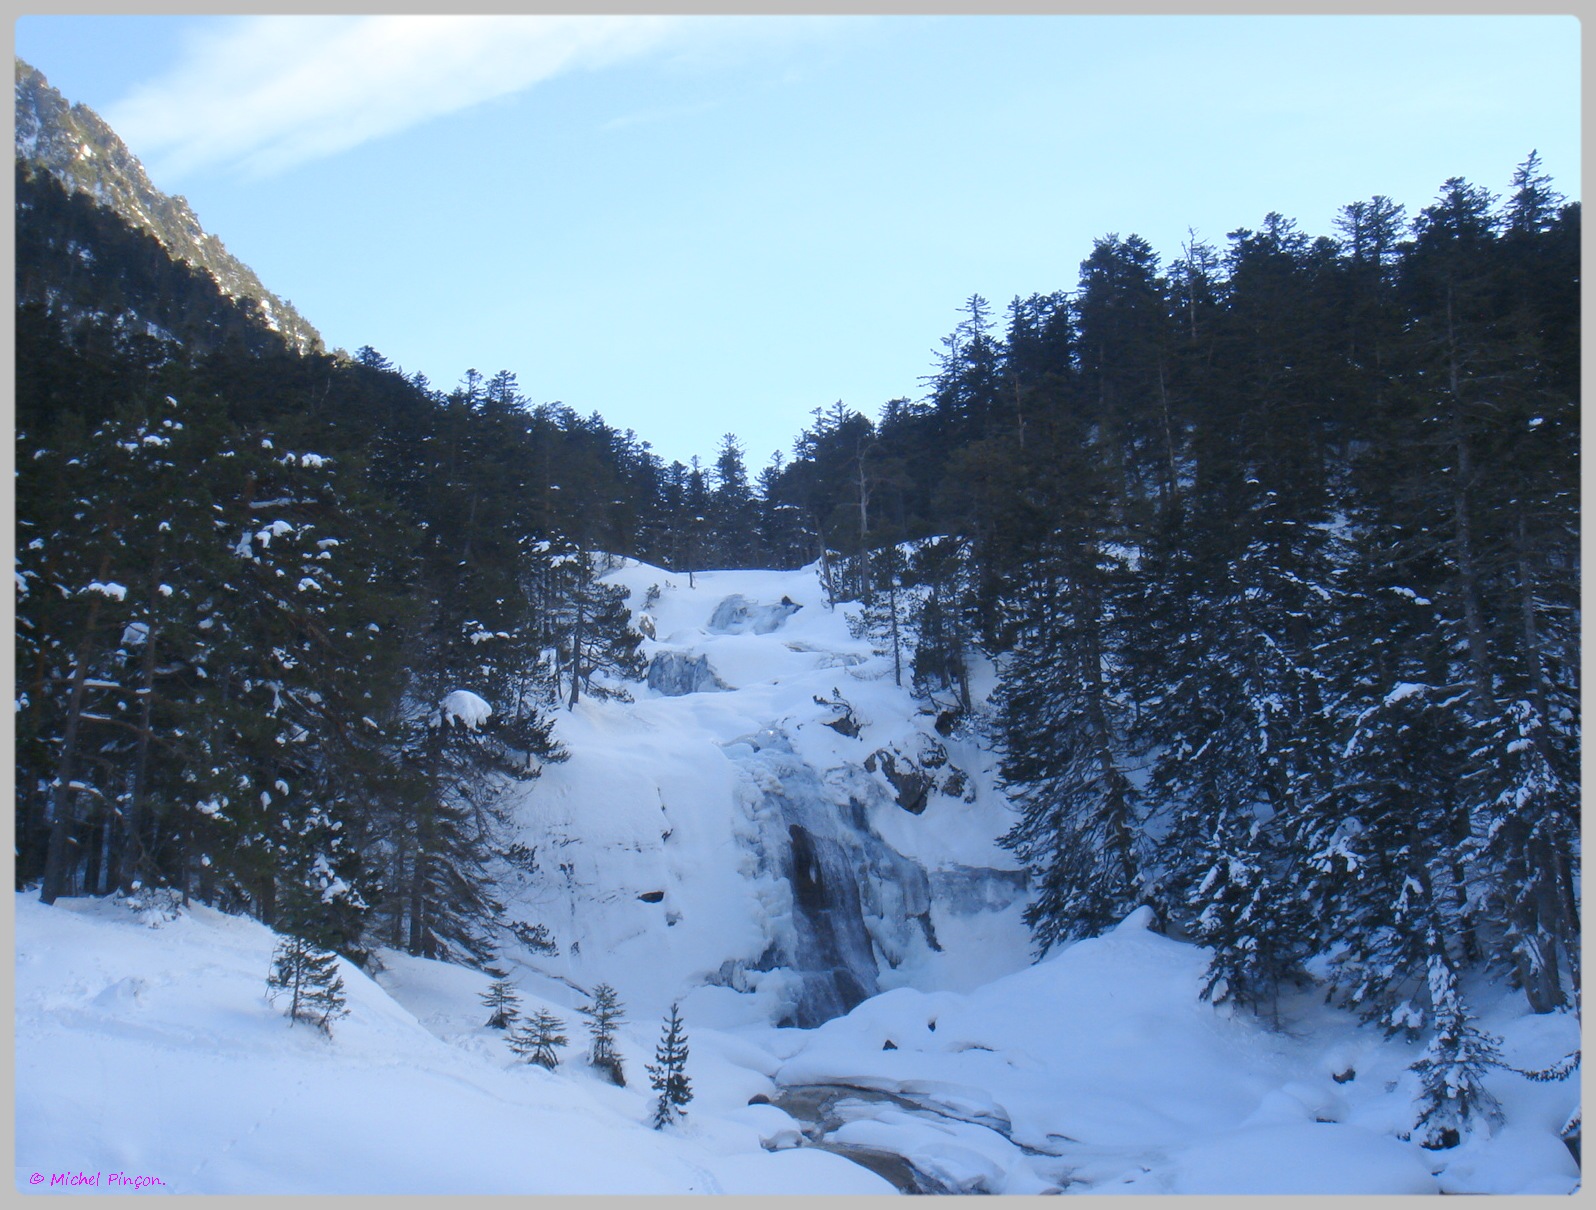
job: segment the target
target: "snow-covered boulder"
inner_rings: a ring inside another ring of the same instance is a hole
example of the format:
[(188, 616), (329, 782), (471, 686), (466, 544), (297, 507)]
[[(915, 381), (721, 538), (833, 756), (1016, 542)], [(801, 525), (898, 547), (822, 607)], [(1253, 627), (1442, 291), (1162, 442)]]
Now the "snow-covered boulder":
[(864, 760), (864, 767), (871, 772), (880, 770), (893, 787), (898, 805), (912, 814), (921, 814), (925, 809), (928, 795), (935, 783), (932, 776), (912, 761), (888, 749), (879, 749)]
[(665, 696), (681, 696), (693, 693), (712, 691), (726, 691), (731, 688), (718, 677), (710, 666), (706, 655), (690, 656), (680, 651), (661, 651), (654, 656), (650, 663), (647, 674), (647, 685)]
[(781, 628), (790, 616), (802, 607), (785, 597), (777, 604), (758, 604), (739, 594), (732, 594), (723, 599), (717, 606), (710, 619), (708, 629), (715, 634), (767, 634)]

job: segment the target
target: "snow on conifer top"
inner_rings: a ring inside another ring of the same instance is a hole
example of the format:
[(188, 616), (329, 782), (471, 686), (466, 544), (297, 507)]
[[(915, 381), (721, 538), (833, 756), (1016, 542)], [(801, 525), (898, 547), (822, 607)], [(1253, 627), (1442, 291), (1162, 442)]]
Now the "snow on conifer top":
[(443, 700), (440, 707), (442, 719), (445, 723), (458, 721), (470, 730), (476, 730), (491, 717), (493, 712), (490, 703), (471, 691), (460, 689), (450, 692)]

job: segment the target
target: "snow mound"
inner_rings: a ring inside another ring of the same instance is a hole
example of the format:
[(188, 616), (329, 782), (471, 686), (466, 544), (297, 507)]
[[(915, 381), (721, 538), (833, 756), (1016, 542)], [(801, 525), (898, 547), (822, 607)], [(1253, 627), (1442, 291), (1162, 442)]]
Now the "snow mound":
[(1174, 1154), (1172, 1169), (1153, 1180), (1129, 1180), (1123, 1185), (1126, 1192), (1241, 1195), (1256, 1194), (1286, 1195), (1305, 1194), (1435, 1194), (1439, 1190), (1422, 1151), (1393, 1137), (1356, 1127), (1331, 1123), (1299, 1123), (1229, 1131)]
[[(1207, 951), (1153, 932), (1153, 913), (1144, 905), (1107, 933), (1050, 953), (1043, 961), (963, 994), (889, 990), (807, 1034), (773, 1077), (786, 1096), (813, 1105), (826, 1088), (855, 1099), (831, 1105), (832, 1140), (894, 1152), (945, 1192), (1029, 1193), (1048, 1188), (1079, 1192), (1279, 1194), (1569, 1193), (1578, 1186), (1579, 1169), (1556, 1135), (1579, 1094), (1574, 1085), (1536, 1084), (1510, 1072), (1494, 1072), (1490, 1082), (1517, 1126), (1471, 1136), (1453, 1152), (1431, 1153), (1408, 1140), (1414, 1088), (1408, 1069), (1423, 1045), (1373, 1036), (1309, 992), (1293, 1003), (1290, 1031), (1275, 1031), (1261, 1018), (1214, 1007), (1198, 998)], [(1520, 1006), (1485, 1025), (1498, 1031), (1523, 1065), (1543, 1065), (1578, 1046), (1578, 1025), (1570, 1015), (1534, 1016)], [(1355, 1064), (1357, 1078), (1340, 1081)]]

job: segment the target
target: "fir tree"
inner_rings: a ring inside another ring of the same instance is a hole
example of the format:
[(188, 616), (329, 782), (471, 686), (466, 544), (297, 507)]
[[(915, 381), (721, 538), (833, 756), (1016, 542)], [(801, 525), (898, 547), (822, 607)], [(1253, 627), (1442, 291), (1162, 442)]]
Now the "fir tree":
[[(1256, 821), (1247, 822), (1225, 815), (1216, 825), (1216, 833), (1201, 851), (1209, 863), (1192, 895), (1192, 906), (1202, 909), (1191, 924), (1193, 939), (1213, 950), (1200, 996), (1216, 1003), (1234, 1002), (1258, 1008), (1268, 1003), (1278, 1027), (1278, 990), (1294, 972), (1303, 947), (1275, 938), (1283, 923), (1293, 926), (1292, 913), (1280, 911), (1279, 857), (1264, 828)], [(1240, 835), (1228, 833), (1229, 828), (1240, 828)]]
[(1558, 728), (1539, 711), (1535, 702), (1523, 700), (1502, 705), (1480, 750), (1487, 756), (1469, 782), (1486, 832), (1478, 847), (1479, 865), (1490, 888), (1491, 917), (1504, 923), (1503, 936), (1511, 956), (1505, 959), (1535, 1008), (1545, 1010), (1576, 1002), (1580, 954), (1576, 876), (1579, 847), (1577, 741), (1569, 745), (1569, 728)]
[(929, 380), (931, 395), (939, 415), (950, 432), (963, 440), (980, 439), (990, 435), (1002, 411), (1000, 365), (1000, 342), (993, 337), (990, 304), (978, 294), (969, 297), (960, 309), (964, 317), (942, 342), (945, 352), (939, 355), (939, 372)]
[(606, 982), (594, 988), (590, 1005), (581, 1007), (578, 1011), (588, 1018), (591, 1041), (589, 1056), (590, 1064), (604, 1072), (615, 1084), (624, 1086), (625, 1082), (620, 1056), (615, 1045), (617, 1025), (624, 1019), (624, 1010), (613, 987)]
[(1135, 788), (1125, 769), (1123, 705), (1102, 673), (1113, 641), (1104, 604), (1113, 565), (1093, 543), (1078, 544), (1062, 533), (1051, 536), (1035, 554), (1038, 572), (1000, 696), (1002, 778), (1022, 816), (999, 841), (1028, 866), (1038, 893), (1024, 914), (1041, 955), (1057, 944), (1097, 933), (1117, 922), (1145, 899), (1146, 843)]
[(486, 1023), (487, 1027), (505, 1030), (510, 1029), (520, 1016), (518, 993), (508, 979), (502, 977), (495, 980), (486, 992), (479, 994), (483, 1004), (490, 1009), (490, 1017)]
[(338, 955), (317, 948), (300, 937), (290, 935), (280, 939), (274, 952), (272, 969), (268, 977), (269, 998), (274, 1002), (283, 995), (288, 997), (287, 1015), (291, 1026), (296, 1020), (313, 1024), (330, 1035), (332, 1021), (348, 1014), (343, 981), (337, 969)]
[(563, 1032), (564, 1022), (545, 1009), (540, 1009), (507, 1036), (507, 1041), (513, 1051), (526, 1062), (539, 1064), (552, 1072), (560, 1063), (557, 1051), (567, 1046), (568, 1038)]
[(1486, 1069), (1501, 1065), (1497, 1039), (1479, 1029), (1456, 986), (1456, 977), (1449, 962), (1441, 955), (1432, 953), (1428, 962), (1429, 997), (1433, 1007), (1433, 1035), (1422, 1057), (1411, 1066), (1422, 1082), (1416, 1124), (1422, 1146), (1432, 1149), (1443, 1149), (1458, 1145), (1465, 1130), (1482, 1122), (1489, 1128), (1503, 1119), (1500, 1104), (1482, 1083)]
[(685, 1105), (694, 1097), (685, 1069), (689, 1052), (687, 1039), (677, 1005), (673, 1003), (656, 1050), (655, 1063), (647, 1066), (652, 1088), (659, 1092), (651, 1125), (658, 1130), (685, 1115)]
[(584, 689), (594, 699), (632, 700), (626, 688), (594, 682), (595, 673), (604, 673), (619, 679), (641, 680), (645, 665), (638, 650), (644, 637), (631, 627), (631, 614), (626, 605), (627, 590), (623, 586), (602, 584), (595, 555), (584, 549), (564, 556), (560, 595), (556, 603), (557, 626), (569, 684), (568, 708), (574, 709)]
[(744, 452), (735, 435), (728, 433), (723, 437), (713, 472), (714, 487), (709, 498), (709, 522), (717, 565), (742, 566), (756, 550), (757, 533), (754, 527), (753, 496), (744, 461)]
[(948, 538), (926, 543), (915, 552), (910, 572), (924, 589), (909, 616), (915, 639), (912, 669), (914, 690), (918, 695), (935, 701), (938, 691), (952, 691), (957, 711), (967, 713), (972, 707), (970, 684), (970, 660), (973, 644), (966, 605), (971, 594), (969, 544), (961, 539)]
[[(1468, 847), (1456, 840), (1460, 822), (1455, 770), (1463, 758), (1466, 730), (1457, 716), (1458, 693), (1404, 680), (1361, 709), (1347, 741), (1337, 752), (1335, 791), (1317, 811), (1296, 821), (1291, 844), (1305, 858), (1299, 882), (1327, 954), (1327, 992), (1368, 1020), (1377, 1020), (1386, 1030), (1415, 1036), (1426, 1020), (1429, 957), (1449, 939), (1465, 953), (1471, 944), (1470, 906), (1460, 867)], [(1365, 701), (1361, 690), (1348, 695), (1352, 707)]]
[(392, 944), (424, 957), (453, 956), (480, 963), (491, 957), (487, 926), (498, 922), (502, 911), (485, 866), (494, 852), (503, 823), (502, 795), (510, 785), (535, 779), (541, 770), (533, 758), (564, 760), (563, 750), (537, 746), (548, 735), (532, 722), (504, 722), (485, 700), (466, 690), (440, 694), (434, 709), (412, 712), (404, 755), (411, 778), (392, 795), (386, 856), (393, 862), (387, 915)]
[(909, 614), (912, 602), (903, 585), (904, 560), (900, 548), (893, 543), (864, 557), (871, 569), (869, 578), (873, 590), (861, 604), (858, 614), (848, 619), (850, 632), (854, 638), (867, 640), (876, 654), (891, 657), (895, 683), (900, 686), (904, 684), (905, 655), (913, 650), (909, 626)]

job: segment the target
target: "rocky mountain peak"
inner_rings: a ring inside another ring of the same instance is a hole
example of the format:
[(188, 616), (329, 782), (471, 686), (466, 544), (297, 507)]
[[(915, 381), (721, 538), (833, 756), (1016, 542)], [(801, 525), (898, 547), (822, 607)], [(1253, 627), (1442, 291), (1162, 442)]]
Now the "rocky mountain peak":
[(232, 256), (218, 238), (205, 231), (184, 197), (166, 195), (153, 185), (140, 162), (110, 126), (92, 108), (68, 102), (37, 69), (17, 58), (15, 96), (16, 156), (24, 172), (49, 174), (70, 191), (82, 193), (156, 239), (174, 260), (182, 261), (214, 279), (222, 293), (257, 310), (261, 324), (278, 333), (290, 347), (302, 353), (323, 351), (321, 335), (288, 303), (269, 291), (249, 267)]

